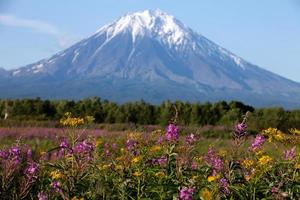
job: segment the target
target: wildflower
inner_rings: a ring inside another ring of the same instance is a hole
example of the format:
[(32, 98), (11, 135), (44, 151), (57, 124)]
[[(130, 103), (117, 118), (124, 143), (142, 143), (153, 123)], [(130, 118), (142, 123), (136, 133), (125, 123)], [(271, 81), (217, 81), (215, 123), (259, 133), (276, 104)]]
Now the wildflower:
[(245, 121), (241, 122), (243, 123), (239, 123), (235, 125), (234, 132), (234, 137), (236, 138), (240, 138), (246, 135), (247, 133), (247, 125)]
[(117, 150), (117, 145), (118, 144), (114, 143), (112, 145), (112, 150), (115, 150), (113, 151)]
[(209, 152), (205, 155), (204, 159), (213, 169), (213, 175), (215, 175), (219, 172), (223, 170), (224, 166), (223, 160), (218, 156), (212, 148), (211, 148), (207, 151)]
[(53, 189), (57, 192), (61, 192), (62, 191), (61, 184), (60, 182), (56, 181), (54, 181), (54, 183), (53, 181), (51, 185)]
[(99, 147), (103, 142), (103, 140), (99, 138), (99, 139), (96, 140), (96, 147)]
[(189, 134), (191, 135), (186, 136), (185, 140), (186, 144), (190, 145), (194, 143), (196, 140), (196, 136), (193, 134)]
[(195, 189), (193, 188), (187, 188), (186, 187), (182, 188), (179, 192), (179, 199), (182, 200), (192, 200), (193, 198), (193, 194), (195, 193)]
[(126, 146), (128, 150), (129, 151), (135, 150), (133, 149), (136, 147), (137, 143), (135, 140), (129, 139), (126, 141)]
[(272, 142), (272, 140), (281, 141), (279, 142), (284, 141), (285, 137), (284, 139), (284, 133), (279, 130), (276, 128), (269, 128), (265, 130), (263, 130), (263, 134), (268, 136), (269, 138), (269, 142)]
[(197, 170), (198, 168), (198, 163), (194, 161), (193, 161), (191, 165), (191, 167), (193, 170)]
[(292, 134), (296, 135), (300, 135), (300, 130), (295, 128), (289, 130)]
[(219, 186), (221, 190), (226, 196), (230, 194), (229, 184), (227, 179), (226, 178), (222, 178), (221, 180), (220, 178)]
[(244, 161), (243, 159), (242, 165), (247, 169), (249, 169), (253, 166), (254, 162), (254, 161), (249, 159), (245, 159)]
[(60, 144), (60, 148), (64, 149), (69, 148), (70, 148), (70, 145), (67, 139), (65, 137)]
[(201, 191), (200, 195), (203, 200), (213, 200), (213, 195), (211, 191), (207, 188), (205, 188)]
[(155, 176), (159, 178), (164, 178), (166, 176), (164, 172), (160, 171), (160, 172), (155, 173)]
[(55, 180), (60, 179), (64, 177), (64, 174), (60, 172), (57, 170), (53, 171), (50, 173), (51, 178)]
[(5, 160), (8, 159), (9, 156), (9, 152), (5, 150), (0, 150), (0, 158)]
[(251, 149), (255, 151), (261, 148), (261, 146), (265, 143), (266, 139), (263, 135), (259, 134), (255, 137), (255, 140), (254, 141), (251, 145)]
[(16, 147), (12, 147), (10, 150), (10, 153), (14, 156), (20, 156), (21, 154), (21, 150), (18, 146), (14, 146)]
[(273, 195), (274, 194), (278, 194), (279, 192), (279, 188), (277, 187), (272, 187), (271, 191)]
[(132, 165), (133, 164), (136, 164), (140, 162), (142, 158), (139, 156), (135, 157), (131, 160)]
[(269, 156), (267, 155), (265, 155), (261, 157), (258, 161), (259, 165), (264, 166), (265, 166), (271, 163), (273, 159)]
[(123, 170), (123, 166), (121, 165), (117, 165), (116, 164), (115, 169), (119, 171)]
[(84, 119), (82, 118), (72, 117), (72, 114), (70, 112), (66, 112), (68, 113), (65, 113), (64, 117), (60, 120), (60, 123), (64, 126), (77, 127), (84, 124)]
[(172, 124), (169, 124), (167, 129), (166, 138), (169, 141), (178, 141), (179, 137), (179, 129), (176, 125), (171, 123)]
[(153, 146), (150, 148), (151, 153), (152, 152), (158, 152), (162, 149), (161, 146), (157, 145)]
[(295, 164), (295, 169), (300, 169), (300, 163), (296, 163), (298, 164)]
[(47, 200), (48, 199), (46, 193), (44, 192), (39, 192), (38, 195), (38, 200)]
[(284, 153), (284, 160), (294, 160), (296, 157), (296, 146), (295, 146), (290, 150), (286, 150)]
[(31, 162), (33, 163), (30, 163), (28, 167), (25, 169), (24, 173), (28, 179), (28, 180), (32, 181), (36, 179), (37, 179), (37, 175), (39, 171), (39, 165), (37, 163)]
[(216, 180), (217, 178), (217, 176), (210, 176), (207, 178), (208, 182), (212, 182)]
[(166, 165), (168, 160), (167, 161), (167, 157), (163, 156), (157, 159), (153, 159), (152, 161), (152, 164), (156, 165), (157, 164), (161, 166), (165, 166)]
[(142, 172), (137, 171), (132, 174), (136, 177), (138, 177), (142, 176)]
[(164, 141), (164, 137), (160, 136), (159, 137), (157, 140), (156, 144), (160, 144)]

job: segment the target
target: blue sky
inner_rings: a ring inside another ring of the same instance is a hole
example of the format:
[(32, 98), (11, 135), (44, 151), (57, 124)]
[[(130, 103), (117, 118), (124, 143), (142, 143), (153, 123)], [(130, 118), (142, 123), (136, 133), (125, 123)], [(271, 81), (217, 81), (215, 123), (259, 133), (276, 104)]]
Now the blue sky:
[(291, 79), (300, 82), (300, 0), (184, 0), (75, 0), (0, 0), (0, 66), (9, 69), (25, 65), (47, 57), (92, 34), (102, 26), (115, 20), (126, 13), (147, 9), (154, 9), (158, 8), (174, 16), (199, 33), (252, 63)]

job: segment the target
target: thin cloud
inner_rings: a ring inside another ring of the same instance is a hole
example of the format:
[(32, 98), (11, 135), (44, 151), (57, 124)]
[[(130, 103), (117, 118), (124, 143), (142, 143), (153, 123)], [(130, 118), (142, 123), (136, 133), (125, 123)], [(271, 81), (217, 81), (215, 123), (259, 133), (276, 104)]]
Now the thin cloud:
[(74, 36), (68, 36), (64, 34), (56, 27), (46, 22), (41, 21), (37, 20), (25, 19), (19, 18), (15, 16), (11, 15), (0, 14), (0, 25), (9, 26), (11, 27), (24, 28), (30, 29), (35, 31), (38, 32), (54, 36), (57, 40), (59, 46), (64, 48), (70, 46), (74, 41)]

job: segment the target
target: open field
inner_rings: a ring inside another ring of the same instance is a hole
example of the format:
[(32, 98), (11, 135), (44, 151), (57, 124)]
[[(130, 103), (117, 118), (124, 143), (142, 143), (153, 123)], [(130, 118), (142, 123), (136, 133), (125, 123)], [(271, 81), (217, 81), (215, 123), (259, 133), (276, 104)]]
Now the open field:
[(69, 114), (60, 121), (66, 128), (0, 128), (1, 138), (0, 165), (1, 186), (0, 195), (5, 199), (115, 199), (225, 199), (298, 199), (300, 195), (300, 169), (299, 158), (296, 150), (300, 140), (300, 131), (294, 128), (288, 133), (284, 133), (276, 129), (271, 128), (263, 131), (255, 136), (247, 135), (247, 125), (245, 120), (235, 126), (233, 132), (227, 132), (232, 138), (205, 137), (198, 132), (189, 134), (179, 130), (175, 123), (170, 123), (166, 129), (150, 131), (110, 131), (90, 128), (86, 119), (73, 117)]

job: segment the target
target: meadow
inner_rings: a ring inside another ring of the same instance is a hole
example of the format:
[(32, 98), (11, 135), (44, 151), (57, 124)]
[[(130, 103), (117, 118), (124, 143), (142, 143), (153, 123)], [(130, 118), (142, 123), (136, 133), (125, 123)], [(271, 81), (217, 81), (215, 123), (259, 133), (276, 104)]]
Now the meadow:
[(205, 200), (222, 199), (300, 199), (300, 163), (297, 151), (300, 141), (300, 130), (293, 128), (283, 132), (275, 128), (268, 128), (253, 134), (249, 133), (247, 123), (248, 113), (229, 130), (217, 127), (223, 134), (222, 138), (209, 134), (211, 128), (216, 132), (216, 127), (207, 127), (201, 130), (178, 126), (176, 116), (165, 128), (156, 126), (147, 128), (122, 130), (108, 130), (94, 128), (93, 124), (94, 118), (90, 116), (82, 117), (77, 117), (67, 112), (60, 120), (61, 128), (15, 127), (0, 128), (0, 193), (1, 199), (61, 199), (65, 200), (74, 199), (176, 199), (180, 200), (201, 199)]

